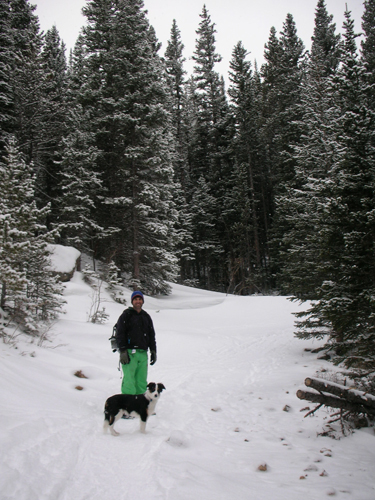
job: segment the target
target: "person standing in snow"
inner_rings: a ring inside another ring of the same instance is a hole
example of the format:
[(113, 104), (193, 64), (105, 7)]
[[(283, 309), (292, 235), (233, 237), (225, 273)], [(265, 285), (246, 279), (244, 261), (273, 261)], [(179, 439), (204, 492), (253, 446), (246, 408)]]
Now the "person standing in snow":
[(153, 323), (149, 314), (142, 309), (144, 302), (144, 297), (141, 291), (134, 291), (131, 296), (131, 300), (132, 306), (124, 310), (117, 322), (116, 335), (117, 343), (120, 353), (120, 362), (122, 367), (123, 375), (121, 390), (122, 394), (142, 394), (146, 392), (147, 388), (148, 358), (148, 350), (150, 350), (150, 364), (153, 365), (157, 358), (155, 333)]

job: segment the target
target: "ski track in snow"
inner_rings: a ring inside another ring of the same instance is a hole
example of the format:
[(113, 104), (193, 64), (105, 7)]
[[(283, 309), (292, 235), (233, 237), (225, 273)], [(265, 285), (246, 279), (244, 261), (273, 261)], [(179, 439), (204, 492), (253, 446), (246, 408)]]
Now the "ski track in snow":
[[(234, 297), (175, 286), (170, 298), (146, 298), (145, 309), (152, 315), (157, 333), (158, 363), (149, 369), (149, 381), (164, 382), (166, 387), (156, 408), (156, 416), (149, 417), (146, 435), (139, 433), (139, 420), (121, 420), (115, 425), (121, 436), (116, 437), (102, 432), (104, 400), (110, 395), (119, 392), (121, 380), (117, 365), (117, 354), (111, 354), (108, 340), (112, 327), (124, 307), (107, 299), (105, 306), (112, 320), (104, 326), (86, 323), (91, 291), (77, 273), (66, 288), (67, 312), (54, 328), (53, 349), (40, 348), (20, 340), (17, 351), (2, 344), (0, 371), (2, 380), (0, 425), (0, 496), (1, 500), (169, 500), (190, 500), (197, 497), (206, 500), (301, 500), (319, 500), (326, 497), (355, 500), (374, 500), (374, 434), (372, 430), (358, 431), (351, 436), (337, 441), (317, 435), (322, 429), (327, 412), (320, 410), (315, 416), (304, 419), (300, 410), (306, 405), (294, 396), (305, 377), (312, 375), (323, 366), (333, 367), (305, 350), (311, 343), (293, 337), (293, 312), (298, 308), (282, 297)], [(89, 378), (80, 380), (73, 375), (79, 369)], [(262, 473), (257, 467), (265, 462), (268, 470)], [(78, 384), (85, 388), (81, 392), (74, 389)]]

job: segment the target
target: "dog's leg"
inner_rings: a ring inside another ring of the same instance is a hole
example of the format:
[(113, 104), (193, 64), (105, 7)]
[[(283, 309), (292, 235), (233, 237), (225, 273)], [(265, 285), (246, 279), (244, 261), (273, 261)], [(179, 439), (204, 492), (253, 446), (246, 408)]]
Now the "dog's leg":
[(146, 433), (146, 424), (148, 416), (148, 411), (147, 409), (141, 413), (140, 416), (140, 432), (142, 433)]
[(107, 402), (106, 404), (104, 414), (103, 432), (106, 433), (107, 433), (109, 426), (114, 423), (114, 417), (110, 415), (110, 414), (107, 409)]
[(113, 436), (119, 436), (120, 434), (115, 430), (113, 426), (114, 424), (111, 426), (109, 426), (110, 431)]
[(155, 415), (155, 408), (158, 400), (156, 399), (152, 400), (151, 400), (148, 407), (148, 415)]
[(144, 434), (146, 433), (146, 421), (140, 420), (140, 432)]
[(107, 433), (109, 426), (109, 421), (106, 419), (105, 418), (103, 425), (103, 432), (106, 433)]
[(106, 417), (103, 424), (103, 432), (106, 433), (107, 433), (108, 429), (109, 429), (112, 435), (118, 435), (120, 434), (116, 432), (113, 427), (116, 421), (116, 419), (112, 416), (108, 415), (108, 419), (106, 415)]
[(115, 417), (114, 416), (114, 420), (112, 415), (111, 420), (111, 421), (113, 420), (113, 423), (110, 424), (109, 427), (111, 434), (115, 436), (119, 436), (120, 434), (114, 428), (115, 423), (120, 419), (121, 419), (123, 415), (126, 412), (122, 411), (119, 411)]

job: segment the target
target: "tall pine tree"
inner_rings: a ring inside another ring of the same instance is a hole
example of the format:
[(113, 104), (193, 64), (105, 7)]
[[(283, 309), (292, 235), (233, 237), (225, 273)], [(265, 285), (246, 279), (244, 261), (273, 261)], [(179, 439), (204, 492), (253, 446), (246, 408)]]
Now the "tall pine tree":
[(47, 244), (52, 241), (53, 235), (49, 234), (44, 224), (44, 220), (50, 207), (38, 209), (35, 200), (35, 175), (31, 167), (27, 165), (17, 147), (14, 139), (10, 139), (7, 148), (7, 156), (0, 164), (0, 211), (1, 215), (0, 234), (1, 241), (0, 254), (1, 309), (5, 310), (11, 320), (16, 322), (28, 333), (39, 335), (41, 322), (53, 320), (61, 308), (63, 302), (61, 298), (62, 290), (52, 273), (49, 260), (50, 252)]
[(375, 0), (366, 0), (364, 3), (364, 13), (362, 19), (362, 26), (365, 37), (361, 42), (362, 52), (363, 58), (365, 62), (367, 71), (373, 75), (373, 82), (375, 79), (374, 72), (375, 74)]
[(176, 277), (176, 260), (173, 254), (174, 237), (174, 223), (177, 215), (173, 205), (173, 167), (171, 154), (173, 137), (170, 132), (170, 116), (167, 110), (167, 98), (161, 61), (157, 53), (158, 45), (153, 29), (149, 26), (141, 0), (92, 0), (83, 10), (88, 23), (83, 32), (83, 39), (87, 80), (81, 89), (78, 100), (89, 117), (91, 130), (95, 135), (95, 145), (98, 150), (97, 170), (102, 176), (107, 194), (101, 206), (101, 217), (99, 222), (103, 227), (113, 225), (119, 229), (117, 236), (111, 239), (111, 244), (99, 248), (98, 255), (103, 257), (114, 256), (118, 266), (129, 274), (128, 283), (149, 293), (168, 292), (169, 288), (168, 282)]
[(284, 193), (288, 185), (295, 181), (295, 163), (293, 159), (293, 145), (299, 142), (300, 130), (297, 123), (301, 118), (300, 102), (301, 98), (301, 84), (305, 69), (305, 57), (303, 41), (298, 37), (296, 26), (292, 15), (288, 13), (279, 38), (277, 38), (275, 29), (271, 29), (269, 40), (265, 52), (266, 63), (262, 66), (261, 71), (263, 78), (263, 108), (261, 120), (260, 135), (265, 172), (268, 172), (270, 225), (269, 233), (271, 260), (271, 273), (276, 276), (283, 265), (279, 244), (279, 240), (289, 229), (288, 222), (279, 210), (276, 202), (277, 198)]
[(38, 117), (37, 141), (33, 158), (33, 164), (37, 171), (38, 193), (39, 202), (42, 206), (49, 202), (51, 203), (51, 215), (52, 221), (56, 221), (58, 214), (58, 203), (60, 179), (57, 163), (60, 159), (61, 142), (63, 137), (67, 135), (67, 83), (65, 47), (55, 26), (46, 32), (44, 39), (44, 43), (40, 58), (41, 62), (41, 74), (42, 74), (39, 111)]
[(42, 77), (40, 59), (40, 53), (42, 45), (42, 38), (39, 28), (39, 21), (34, 12), (36, 7), (29, 4), (28, 0), (10, 0), (11, 15), (10, 16), (13, 39), (14, 55), (12, 70), (12, 83), (14, 95), (14, 116), (15, 120), (14, 131), (20, 148), (25, 155), (25, 161), (29, 163), (35, 159), (38, 151), (38, 141), (40, 114), (41, 92), (41, 85)]
[(189, 145), (188, 135), (189, 125), (187, 120), (186, 107), (187, 101), (185, 76), (186, 72), (183, 67), (184, 60), (183, 53), (184, 46), (181, 40), (181, 35), (175, 19), (172, 26), (170, 38), (165, 53), (165, 60), (167, 79), (170, 88), (171, 102), (171, 111), (175, 148), (175, 153), (173, 163), (176, 183), (175, 200), (178, 217), (176, 228), (178, 238), (175, 252), (179, 260), (179, 267), (180, 281), (184, 283), (188, 282), (191, 272), (191, 264), (194, 259), (194, 255), (192, 247), (192, 235), (191, 216), (188, 203), (190, 187), (190, 181), (188, 157)]
[(263, 222), (266, 215), (264, 211), (264, 201), (266, 178), (263, 171), (259, 154), (260, 142), (258, 133), (261, 98), (256, 78), (252, 72), (251, 63), (246, 60), (247, 52), (240, 41), (233, 50), (229, 76), (231, 83), (228, 92), (231, 98), (232, 110), (235, 118), (236, 132), (233, 143), (235, 162), (233, 170), (233, 188), (227, 194), (227, 225), (231, 232), (231, 268), (232, 285), (243, 293), (249, 293), (266, 289), (266, 282), (264, 281), (265, 265), (267, 261), (266, 244), (266, 228)]
[(302, 230), (294, 241), (289, 251), (291, 257), (302, 262), (303, 255), (309, 264), (302, 265), (301, 282), (304, 274), (307, 278), (304, 290), (301, 284), (297, 289), (297, 297), (302, 300), (313, 299), (311, 307), (299, 316), (306, 319), (300, 321), (298, 336), (305, 338), (328, 336), (328, 344), (336, 353), (339, 361), (344, 360), (347, 365), (374, 366), (374, 305), (373, 301), (374, 281), (374, 231), (373, 227), (374, 197), (374, 113), (371, 107), (371, 89), (366, 83), (364, 66), (357, 54), (354, 26), (350, 13), (345, 12), (345, 29), (341, 64), (337, 72), (330, 79), (331, 102), (322, 106), (324, 100), (316, 101), (325, 112), (326, 122), (317, 122), (310, 130), (310, 141), (299, 152), (299, 162), (305, 158), (303, 165), (306, 169), (310, 161), (311, 175), (305, 174), (301, 199), (305, 202), (303, 214), (306, 221), (308, 210), (315, 231), (308, 232), (307, 244), (301, 240)]
[(300, 131), (300, 139), (294, 145), (293, 159), (295, 164), (295, 178), (286, 188), (285, 193), (278, 198), (278, 214), (286, 223), (286, 228), (280, 236), (279, 246), (282, 263), (280, 281), (284, 293), (296, 295), (301, 301), (316, 298), (316, 290), (321, 284), (325, 263), (320, 249), (322, 245), (319, 219), (324, 220), (324, 208), (330, 195), (330, 185), (329, 176), (333, 165), (337, 160), (337, 150), (333, 125), (340, 113), (335, 104), (336, 99), (331, 80), (337, 70), (339, 49), (338, 44), (339, 37), (335, 33), (335, 26), (332, 22), (332, 16), (328, 15), (323, 1), (319, 1), (316, 11), (314, 34), (312, 38), (312, 50), (308, 61), (306, 74), (302, 82), (301, 100), (299, 106), (301, 118), (297, 123)]
[[(211, 245), (206, 245), (204, 235), (199, 231), (193, 230), (204, 239), (196, 242), (195, 260), (196, 264), (196, 278), (199, 274), (200, 286), (207, 287), (208, 283), (216, 289), (225, 289), (228, 283), (227, 264), (225, 254), (228, 238), (223, 217), (223, 202), (232, 163), (229, 151), (230, 140), (233, 134), (233, 127), (225, 92), (223, 80), (215, 70), (215, 64), (221, 60), (221, 56), (216, 52), (215, 41), (215, 27), (205, 5), (200, 16), (201, 20), (197, 32), (196, 47), (193, 58), (195, 62), (191, 97), (194, 101), (191, 108), (194, 125), (191, 134), (189, 157), (193, 198), (198, 199), (205, 194), (196, 192), (204, 186), (208, 189), (208, 193), (216, 199), (215, 203), (211, 205), (211, 213), (208, 218), (216, 221), (215, 226), (208, 239), (217, 241), (218, 245), (213, 252)], [(205, 262), (204, 269), (199, 269), (199, 262)], [(202, 177), (206, 183), (200, 182)]]
[(10, 0), (1, 0), (0, 3), (0, 158), (5, 152), (5, 147), (9, 134), (13, 131), (15, 118), (13, 108), (14, 106), (14, 98), (12, 84), (12, 72), (14, 57), (14, 48), (13, 35), (11, 25)]

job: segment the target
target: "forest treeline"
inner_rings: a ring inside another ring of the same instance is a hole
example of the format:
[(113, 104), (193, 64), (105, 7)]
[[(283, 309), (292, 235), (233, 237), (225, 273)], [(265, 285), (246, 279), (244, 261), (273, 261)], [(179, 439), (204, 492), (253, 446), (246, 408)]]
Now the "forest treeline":
[(89, 0), (83, 10), (86, 22), (67, 61), (64, 44), (55, 25), (43, 35), (33, 5), (27, 0), (0, 0), (0, 261), (1, 309), (34, 332), (39, 321), (52, 317), (61, 307), (61, 290), (48, 271), (49, 242), (70, 245), (100, 261), (127, 286), (152, 294), (168, 294), (171, 282), (234, 294), (281, 293), (311, 304), (298, 320), (298, 335), (303, 338), (327, 336), (338, 357), (349, 365), (374, 366), (375, 349), (375, 267), (374, 126), (375, 98), (375, 0), (364, 1), (361, 44), (349, 10), (340, 36), (323, 0), (317, 2), (311, 50), (306, 51), (291, 13), (287, 14), (280, 34), (272, 26), (264, 53), (265, 62), (259, 69), (250, 62), (248, 49), (240, 40), (233, 49), (227, 89), (215, 66), (221, 59), (215, 48), (216, 28), (204, 4), (197, 29), (193, 73), (186, 74), (183, 42), (176, 20), (171, 27), (170, 37), (164, 55), (141, 0)]

